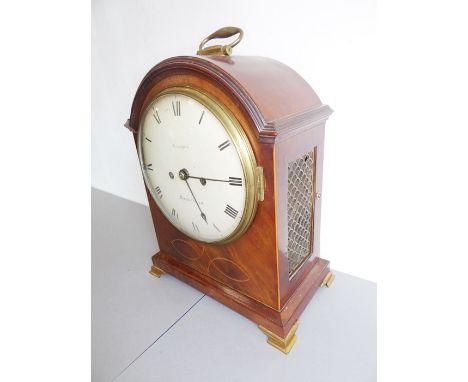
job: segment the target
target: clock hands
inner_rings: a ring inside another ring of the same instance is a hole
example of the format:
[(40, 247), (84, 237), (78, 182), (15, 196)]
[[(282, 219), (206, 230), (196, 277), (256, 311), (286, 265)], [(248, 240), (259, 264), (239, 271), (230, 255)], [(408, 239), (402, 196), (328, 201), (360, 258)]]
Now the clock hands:
[(242, 178), (235, 177), (231, 177), (227, 180), (222, 179), (218, 179), (202, 177), (190, 176), (187, 172), (187, 178), (199, 179), (202, 185), (206, 185), (206, 181), (224, 182), (234, 186), (242, 186)]
[(206, 181), (210, 181), (225, 182), (229, 182), (229, 180), (225, 180), (219, 179), (208, 178), (192, 176), (189, 175), (188, 178), (199, 179), (202, 184), (205, 185), (206, 183)]
[[(208, 178), (193, 176), (190, 175), (187, 169), (183, 168), (178, 173), (180, 179), (184, 181), (189, 189), (194, 201), (199, 209), (202, 219), (208, 224), (207, 219), (205, 214), (202, 210), (198, 202), (188, 181), (190, 178), (194, 179), (198, 179), (203, 186), (205, 186), (207, 181), (223, 182), (228, 184), (232, 186), (242, 186), (242, 178), (236, 177), (231, 177), (227, 180), (222, 179)], [(229, 216), (235, 218), (235, 216)], [(237, 216), (237, 211), (233, 210), (236, 212)]]
[(183, 169), (179, 171), (179, 178), (185, 182), (193, 198), (193, 199), (197, 206), (201, 214), (202, 219), (208, 224), (206, 216), (200, 207), (200, 206), (188, 182), (189, 175), (187, 170), (185, 169)]

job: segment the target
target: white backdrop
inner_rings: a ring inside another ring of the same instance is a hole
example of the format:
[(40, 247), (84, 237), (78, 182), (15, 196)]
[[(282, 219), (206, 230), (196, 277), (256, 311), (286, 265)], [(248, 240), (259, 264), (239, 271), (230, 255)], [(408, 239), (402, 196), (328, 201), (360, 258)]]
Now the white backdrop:
[[(150, 67), (164, 57), (194, 52), (200, 38), (222, 25), (238, 25), (246, 29), (245, 41), (235, 50), (240, 54), (261, 54), (283, 60), (301, 73), (335, 110), (327, 130), (324, 187), (322, 253), (336, 268), (378, 281), (379, 381), (467, 381), (466, 354), (468, 312), (466, 308), (468, 256), (468, 122), (467, 103), (468, 75), (467, 24), (468, 4), (462, 1), (379, 0), (375, 56), (377, 74), (373, 68), (373, 4), (353, 1), (311, 0), (306, 2), (288, 1), (275, 8), (274, 2), (231, 2), (213, 1), (214, 11), (204, 1), (176, 3), (170, 8), (162, 3), (132, 0), (128, 2), (93, 0), (92, 185), (144, 203), (143, 189), (131, 141), (121, 124), (128, 116), (131, 99), (139, 80)], [(1, 203), (3, 236), (0, 241), (3, 271), (0, 284), (3, 314), (0, 380), (23, 380), (80, 381), (89, 379), (91, 290), (89, 244), (90, 227), (89, 156), (89, 2), (52, 0), (0, 1), (3, 61), (0, 73), (0, 100), (3, 126), (0, 155), (3, 185)], [(281, 36), (275, 25), (289, 31)]]
[(371, 160), (376, 151), (373, 140), (379, 127), (374, 117), (376, 88), (375, 31), (376, 12), (374, 0), (339, 0), (305, 1), (291, 0), (284, 2), (242, 0), (229, 2), (223, 1), (208, 1), (94, 0), (92, 8), (92, 186), (140, 203), (147, 204), (143, 183), (131, 134), (122, 126), (130, 113), (132, 99), (139, 83), (148, 70), (161, 60), (173, 56), (194, 54), (201, 39), (220, 27), (232, 25), (241, 27), (245, 33), (243, 41), (234, 50), (234, 54), (268, 56), (283, 62), (299, 72), (313, 87), (323, 102), (330, 105), (334, 111), (327, 124), (325, 148), (321, 252), (323, 257), (331, 260), (333, 268), (375, 281), (375, 241), (366, 239), (376, 228), (368, 215), (374, 213), (378, 200), (368, 192), (373, 189), (374, 175), (378, 170), (378, 164)]

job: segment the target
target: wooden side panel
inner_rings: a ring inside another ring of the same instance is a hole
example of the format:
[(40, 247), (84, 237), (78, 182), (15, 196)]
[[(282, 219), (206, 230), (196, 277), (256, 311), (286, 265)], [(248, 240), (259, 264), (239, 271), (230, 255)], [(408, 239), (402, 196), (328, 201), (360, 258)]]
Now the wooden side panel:
[(287, 183), (288, 175), (288, 163), (292, 162), (304, 155), (315, 149), (316, 154), (315, 163), (315, 192), (321, 192), (322, 179), (324, 140), (324, 122), (318, 125), (311, 124), (310, 128), (296, 135), (287, 138), (279, 142), (275, 146), (275, 157), (277, 200), (276, 199), (277, 221), (277, 234), (279, 261), (279, 273), (281, 297), (280, 298), (281, 302), (279, 306), (283, 307), (291, 296), (294, 291), (310, 271), (320, 254), (320, 222), (321, 206), (320, 199), (314, 198), (313, 246), (312, 247), (313, 251), (310, 257), (301, 267), (294, 276), (290, 279), (288, 269), (288, 211), (287, 207), (288, 195), (288, 187)]

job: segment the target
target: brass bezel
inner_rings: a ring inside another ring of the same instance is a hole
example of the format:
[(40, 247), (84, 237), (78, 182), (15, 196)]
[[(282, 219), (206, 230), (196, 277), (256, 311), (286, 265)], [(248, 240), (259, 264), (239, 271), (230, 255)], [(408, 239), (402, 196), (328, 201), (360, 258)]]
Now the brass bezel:
[[(217, 101), (214, 97), (203, 91), (194, 87), (188, 86), (173, 86), (165, 89), (156, 94), (148, 103), (140, 116), (137, 142), (138, 154), (141, 168), (146, 186), (159, 209), (169, 222), (178, 230), (184, 234), (197, 241), (210, 244), (225, 244), (233, 241), (239, 238), (249, 227), (255, 215), (260, 194), (259, 190), (263, 184), (259, 184), (263, 181), (257, 174), (257, 163), (250, 143), (243, 129), (240, 124), (226, 106)], [(144, 169), (142, 158), (142, 124), (149, 109), (154, 102), (159, 98), (169, 94), (187, 96), (196, 100), (213, 113), (221, 122), (228, 134), (239, 156), (244, 174), (245, 182), (245, 191), (246, 195), (244, 211), (239, 223), (235, 229), (230, 235), (219, 241), (206, 241), (196, 237), (191, 233), (180, 229), (174, 225), (170, 216), (159, 205), (158, 199), (147, 177), (147, 173)]]

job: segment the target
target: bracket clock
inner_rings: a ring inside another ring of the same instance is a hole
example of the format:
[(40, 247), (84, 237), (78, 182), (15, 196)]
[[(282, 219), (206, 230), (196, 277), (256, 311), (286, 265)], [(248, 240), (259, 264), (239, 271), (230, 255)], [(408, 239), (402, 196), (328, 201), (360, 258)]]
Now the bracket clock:
[[(158, 277), (165, 272), (189, 284), (258, 324), (267, 337), (270, 344), (287, 354), (295, 342), (299, 316), (319, 286), (329, 286), (333, 280), (328, 261), (319, 257), (320, 205), (325, 123), (332, 110), (322, 103), (312, 88), (294, 71), (278, 61), (260, 57), (232, 56), (232, 48), (242, 40), (243, 32), (238, 28), (226, 26), (202, 40), (196, 56), (173, 57), (159, 63), (148, 72), (139, 86), (133, 101), (130, 118), (125, 125), (134, 135), (160, 251), (152, 257), (151, 274)], [(206, 46), (211, 39), (235, 37), (231, 44)]]

